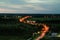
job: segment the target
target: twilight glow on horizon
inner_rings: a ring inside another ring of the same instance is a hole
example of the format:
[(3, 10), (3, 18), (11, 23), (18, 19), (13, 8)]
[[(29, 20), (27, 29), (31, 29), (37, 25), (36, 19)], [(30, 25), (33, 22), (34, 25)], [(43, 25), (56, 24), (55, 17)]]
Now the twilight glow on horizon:
[(60, 0), (0, 0), (0, 13), (56, 13), (54, 14), (60, 13)]

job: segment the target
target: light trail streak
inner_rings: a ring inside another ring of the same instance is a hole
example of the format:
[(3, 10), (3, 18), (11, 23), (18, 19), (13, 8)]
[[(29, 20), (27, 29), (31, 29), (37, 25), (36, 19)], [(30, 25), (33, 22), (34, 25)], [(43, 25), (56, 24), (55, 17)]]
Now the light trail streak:
[(37, 21), (32, 21), (26, 20), (24, 19), (31, 18), (33, 16), (26, 16), (24, 17), (19, 19), (19, 21), (25, 23), (33, 25), (38, 25), (40, 27), (41, 24), (43, 27), (41, 31), (41, 32), (40, 36), (35, 39), (38, 40), (39, 40), (43, 38), (47, 32), (48, 32), (49, 28), (46, 24), (38, 23), (35, 22)]

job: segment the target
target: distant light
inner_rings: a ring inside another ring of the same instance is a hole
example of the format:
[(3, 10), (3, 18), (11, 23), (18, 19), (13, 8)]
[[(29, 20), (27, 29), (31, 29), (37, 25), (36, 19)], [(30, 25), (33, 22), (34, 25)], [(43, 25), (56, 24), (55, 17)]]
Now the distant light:
[(39, 34), (41, 32), (38, 31), (37, 33)]
[(59, 35), (56, 36), (59, 37), (60, 37), (60, 33)]

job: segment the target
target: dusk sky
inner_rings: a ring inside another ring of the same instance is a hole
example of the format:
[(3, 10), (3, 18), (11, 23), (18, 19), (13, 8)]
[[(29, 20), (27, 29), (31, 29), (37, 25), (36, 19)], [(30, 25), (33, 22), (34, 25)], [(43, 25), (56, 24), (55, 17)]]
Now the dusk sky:
[(0, 0), (0, 13), (60, 13), (60, 0)]

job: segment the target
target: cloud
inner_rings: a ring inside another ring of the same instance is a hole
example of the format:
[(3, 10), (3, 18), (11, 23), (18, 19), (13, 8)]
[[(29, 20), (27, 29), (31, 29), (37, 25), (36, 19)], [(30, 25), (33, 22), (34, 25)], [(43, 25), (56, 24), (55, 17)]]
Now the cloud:
[(60, 1), (60, 0), (24, 0), (26, 3), (38, 4), (50, 4), (48, 5), (53, 4), (60, 3), (59, 1)]
[(41, 3), (46, 1), (36, 0), (25, 0), (25, 2), (30, 3)]
[(0, 8), (0, 13), (26, 13), (30, 10), (16, 10), (4, 8)]
[(0, 8), (0, 13), (2, 13), (7, 12), (5, 13), (9, 12), (12, 13), (10, 12), (15, 12), (16, 10), (7, 9), (3, 8)]
[(42, 7), (42, 6), (31, 4), (22, 4), (24, 5), (20, 4), (19, 5), (15, 4), (0, 4), (0, 6), (2, 6), (13, 9), (24, 10), (30, 10), (28, 9), (33, 10), (45, 10), (47, 9)]
[(4, 4), (6, 2), (0, 2), (0, 4)]
[(2, 5), (2, 10), (4, 9), (6, 11), (2, 11), (0, 9), (0, 12), (7, 12), (11, 13), (9, 12), (20, 13), (18, 12), (23, 13), (35, 13), (36, 11), (36, 14), (39, 10), (39, 12), (44, 11), (51, 10), (49, 8), (45, 8), (42, 6), (38, 4), (22, 4), (24, 5), (20, 4), (16, 5), (18, 4), (8, 4), (4, 3), (6, 4), (0, 4), (1, 7)]
[[(60, 10), (58, 6), (58, 4), (59, 2), (55, 0), (2, 0), (4, 1), (0, 1), (0, 12), (9, 12), (20, 13), (37, 13), (46, 12), (44, 13), (49, 12), (55, 12), (53, 10), (57, 11), (55, 10)], [(18, 1), (19, 1), (19, 2), (18, 3)], [(5, 11), (3, 11), (3, 10), (4, 10)]]

